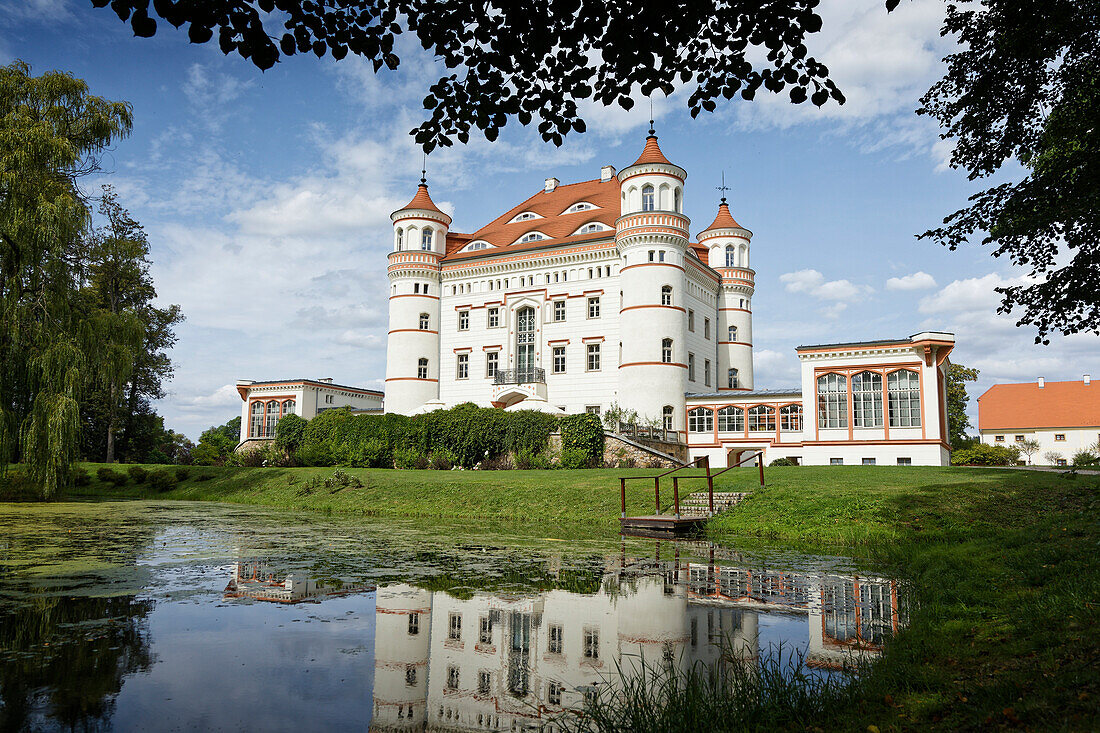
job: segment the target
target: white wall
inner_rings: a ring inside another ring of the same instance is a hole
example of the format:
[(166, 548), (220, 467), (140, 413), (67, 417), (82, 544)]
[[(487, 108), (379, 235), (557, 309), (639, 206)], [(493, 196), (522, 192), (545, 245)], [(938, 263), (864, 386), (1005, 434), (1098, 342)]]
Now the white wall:
[[(1094, 449), (1100, 439), (1100, 426), (1079, 428), (1050, 428), (1027, 430), (980, 430), (980, 441), (990, 445), (1017, 446), (1017, 436), (1022, 436), (1027, 440), (1037, 440), (1040, 444), (1040, 449), (1029, 458), (1032, 465), (1052, 465), (1044, 455), (1049, 452), (1056, 452), (1069, 464), (1077, 451)], [(1027, 462), (1028, 456), (1021, 454), (1021, 460)], [(1065, 436), (1063, 440), (1056, 440), (1058, 435)], [(997, 436), (1004, 436), (1002, 441), (996, 440)]]

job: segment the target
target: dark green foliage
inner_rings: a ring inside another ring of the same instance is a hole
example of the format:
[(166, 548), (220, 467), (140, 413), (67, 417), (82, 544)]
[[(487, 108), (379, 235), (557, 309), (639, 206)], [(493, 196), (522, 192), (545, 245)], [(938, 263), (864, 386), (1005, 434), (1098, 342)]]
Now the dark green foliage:
[(307, 424), (306, 420), (296, 414), (290, 414), (281, 418), (276, 425), (274, 442), (275, 446), (292, 454), (299, 448), (304, 437)]
[(951, 459), (951, 464), (956, 465), (997, 466), (1011, 466), (1016, 464), (1020, 457), (1020, 451), (1013, 446), (997, 446), (979, 443), (969, 448), (953, 451)]
[(563, 469), (582, 469), (592, 467), (593, 460), (590, 454), (586, 450), (575, 448), (561, 450), (560, 464)]
[(961, 364), (955, 363), (949, 363), (947, 371), (945, 388), (947, 401), (948, 443), (954, 449), (967, 447), (971, 441), (967, 437), (966, 432), (971, 426), (966, 410), (970, 398), (966, 389), (966, 382), (975, 382), (979, 375), (979, 370), (975, 368), (968, 368)]
[(163, 493), (173, 489), (177, 486), (178, 481), (175, 475), (167, 470), (158, 470), (150, 473), (148, 477), (148, 483), (153, 490)]
[(795, 462), (788, 458), (783, 457), (773, 460), (768, 466), (775, 467), (786, 466), (786, 467), (798, 465)]
[(526, 451), (532, 454), (540, 454), (546, 449), (549, 435), (556, 431), (559, 418), (554, 415), (533, 410), (520, 410), (514, 412), (506, 413), (507, 428), (505, 438), (505, 450), (518, 455), (521, 452)]
[(73, 482), (75, 486), (82, 487), (90, 485), (91, 479), (87, 470), (82, 467), (76, 467), (73, 472)]
[(190, 469), (181, 467), (176, 469), (175, 472), (176, 477), (180, 482), (185, 481), (189, 478), (190, 474)]
[(148, 472), (143, 466), (137, 465), (133, 465), (128, 468), (128, 474), (135, 484), (142, 484), (147, 480)]
[(196, 477), (196, 481), (203, 482), (209, 481), (215, 478), (213, 474), (204, 473), (200, 474)]
[(449, 451), (445, 449), (440, 449), (433, 452), (430, 459), (430, 467), (434, 470), (450, 470), (454, 467), (456, 463), (454, 455)]
[(395, 451), (394, 456), (395, 464), (396, 468), (406, 470), (424, 470), (430, 467), (428, 458), (417, 449), (407, 448), (402, 448)]
[(523, 450), (515, 454), (515, 468), (518, 470), (541, 470), (548, 469), (552, 467), (549, 459), (542, 453), (534, 453), (528, 450)]
[(223, 425), (209, 428), (201, 434), (199, 443), (191, 452), (192, 463), (199, 465), (223, 465), (232, 453), (240, 441), (241, 417), (236, 416)]
[(562, 447), (563, 455), (566, 451), (577, 450), (584, 452), (591, 461), (597, 461), (601, 459), (604, 448), (604, 433), (599, 417), (593, 414), (583, 413), (582, 414), (570, 415), (560, 418), (559, 425), (562, 441)]
[(1071, 461), (1071, 465), (1075, 467), (1085, 467), (1094, 466), (1100, 464), (1100, 457), (1088, 450), (1083, 449), (1073, 454)]
[(106, 483), (110, 483), (117, 487), (124, 485), (128, 482), (128, 476), (118, 472), (108, 467), (102, 467), (97, 470), (96, 474), (99, 481)]

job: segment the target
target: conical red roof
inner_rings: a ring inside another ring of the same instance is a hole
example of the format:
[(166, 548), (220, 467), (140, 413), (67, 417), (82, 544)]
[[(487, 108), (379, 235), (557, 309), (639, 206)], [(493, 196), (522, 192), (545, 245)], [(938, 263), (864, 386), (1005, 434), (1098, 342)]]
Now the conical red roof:
[(715, 219), (704, 231), (709, 231), (714, 229), (729, 228), (743, 228), (731, 215), (728, 204), (723, 199), (719, 206), (718, 212)]
[(413, 209), (417, 209), (433, 211), (440, 213), (450, 221), (450, 217), (435, 205), (428, 192), (427, 183), (421, 182), (418, 187), (417, 193), (410, 202), (399, 210)]
[(662, 164), (673, 165), (663, 154), (658, 145), (656, 134), (651, 134), (647, 137), (645, 146), (641, 154), (633, 165), (650, 164), (657, 163)]

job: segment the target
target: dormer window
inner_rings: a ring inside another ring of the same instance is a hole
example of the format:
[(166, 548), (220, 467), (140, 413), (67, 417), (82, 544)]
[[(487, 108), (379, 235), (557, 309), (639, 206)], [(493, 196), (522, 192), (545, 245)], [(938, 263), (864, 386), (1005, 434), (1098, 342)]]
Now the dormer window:
[(525, 243), (549, 239), (546, 235), (540, 232), (534, 231), (536, 232), (530, 232), (522, 236), (518, 241), (518, 243)]
[(594, 205), (588, 202), (582, 201), (583, 202), (578, 202), (572, 205), (562, 213), (565, 214), (569, 214), (592, 210), (598, 208)]
[(526, 211), (516, 215), (508, 222), (511, 223), (522, 222), (537, 219), (542, 217), (534, 212)]
[(603, 231), (610, 231), (611, 228), (599, 222), (589, 222), (578, 229), (574, 234), (584, 234)]
[(487, 249), (494, 246), (483, 240), (477, 240), (469, 244), (460, 251), (465, 252), (469, 252)]

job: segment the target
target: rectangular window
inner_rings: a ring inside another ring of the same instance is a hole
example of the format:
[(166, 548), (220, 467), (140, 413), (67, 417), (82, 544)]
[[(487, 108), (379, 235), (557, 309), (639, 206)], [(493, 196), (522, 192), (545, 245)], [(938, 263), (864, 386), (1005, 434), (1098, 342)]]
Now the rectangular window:
[(659, 251), (658, 256), (659, 262), (664, 262), (665, 260), (665, 252), (666, 251), (663, 250)]
[(588, 297), (588, 318), (592, 319), (600, 317), (600, 297)]
[(591, 344), (587, 344), (587, 371), (599, 371), (601, 367), (601, 344), (597, 343), (593, 343)]
[(897, 457), (897, 465), (902, 466), (912, 466), (912, 461), (911, 457)]
[(1057, 467), (1058, 466), (1067, 466), (1067, 459), (1063, 458), (1059, 458), (1056, 462)]
[(453, 613), (449, 613), (449, 619), (448, 638), (452, 640), (461, 640), (461, 614)]
[(499, 312), (499, 308), (494, 307), (487, 310), (487, 326), (490, 328), (494, 328), (499, 327), (500, 323)]
[(479, 643), (484, 644), (492, 644), (492, 633), (493, 627), (491, 617), (483, 616), (479, 620)]
[(564, 322), (566, 319), (566, 301), (562, 300), (558, 300), (553, 302), (553, 318), (554, 322)]
[(704, 318), (704, 338), (710, 340), (710, 318)]
[(499, 352), (486, 352), (486, 378), (495, 378), (499, 367)]
[(469, 354), (465, 353), (457, 354), (456, 375), (456, 379), (467, 379), (469, 375)]
[(428, 379), (428, 363), (427, 359), (419, 359), (418, 362), (417, 374), (419, 379)]
[(468, 330), (469, 326), (469, 311), (464, 310), (459, 312), (458, 317), (458, 330)]
[(548, 632), (548, 653), (553, 654), (561, 654), (563, 645), (563, 627), (560, 625), (550, 625)]
[(588, 628), (584, 630), (583, 649), (583, 657), (589, 659), (599, 659), (599, 633), (597, 629)]
[(866, 371), (855, 374), (851, 379), (853, 426), (857, 428), (883, 427), (883, 404), (882, 375), (873, 372)]
[(727, 406), (718, 410), (718, 430), (721, 432), (741, 432), (745, 429), (744, 420), (744, 414), (741, 408), (731, 406)]
[(585, 412), (589, 414), (593, 414), (599, 416), (601, 413), (601, 407), (598, 405), (586, 405)]
[(560, 706), (563, 688), (562, 684), (552, 681), (548, 683), (547, 696), (547, 701), (549, 705)]
[(417, 679), (417, 671), (415, 666), (410, 664), (411, 665), (406, 665), (405, 680), (407, 686), (415, 686)]
[(827, 373), (817, 378), (818, 419), (820, 428), (847, 428), (847, 381), (845, 376), (835, 373)]
[(996, 436), (995, 437), (995, 442), (1004, 442), (1006, 436), (1002, 435), (998, 435)]
[(688, 327), (688, 332), (694, 332), (695, 328), (695, 315), (693, 309), (688, 309), (687, 315)]
[(491, 673), (487, 671), (479, 671), (478, 676), (478, 692), (482, 695), (489, 695), (491, 688)]
[(552, 352), (552, 372), (556, 374), (566, 373), (566, 348), (563, 346), (554, 346)]
[(710, 409), (704, 408), (697, 408), (688, 412), (688, 430), (691, 432), (712, 432), (714, 424), (713, 421), (713, 413)]
[(862, 465), (876, 465), (876, 459), (872, 457), (865, 457), (861, 460)]
[(1021, 442), (1025, 439), (1025, 435), (1015, 435), (1015, 442)]
[(689, 381), (695, 381), (695, 355), (689, 352), (688, 357), (688, 377)]
[(456, 690), (458, 689), (460, 680), (458, 667), (453, 665), (447, 667), (447, 689)]
[(917, 427), (921, 425), (921, 416), (919, 374), (915, 371), (902, 369), (891, 373), (887, 376), (889, 421), (890, 427)]
[(844, 461), (843, 462), (843, 458), (830, 458), (830, 465), (843, 465)]
[(1054, 436), (1054, 440), (1057, 441), (1064, 441), (1067, 439), (1066, 438), (1065, 434), (1055, 434)]
[(417, 635), (419, 632), (419, 627), (420, 613), (408, 613), (408, 635)]
[(650, 262), (654, 262), (655, 260), (655, 252), (654, 250), (650, 250), (649, 252), (648, 250), (648, 261)]
[(704, 385), (709, 387), (711, 384), (711, 364), (710, 360), (704, 360)]

